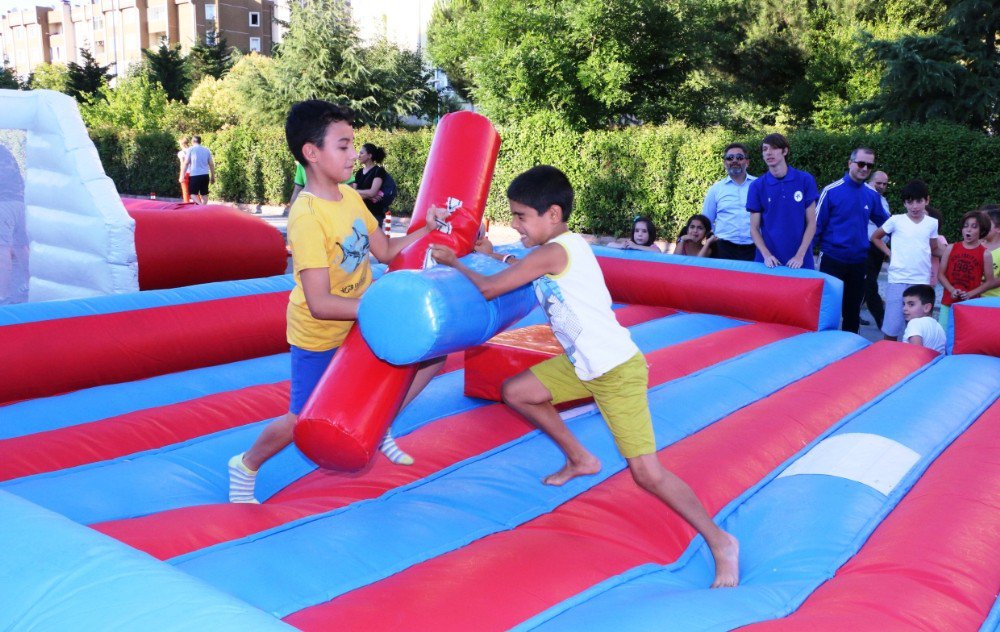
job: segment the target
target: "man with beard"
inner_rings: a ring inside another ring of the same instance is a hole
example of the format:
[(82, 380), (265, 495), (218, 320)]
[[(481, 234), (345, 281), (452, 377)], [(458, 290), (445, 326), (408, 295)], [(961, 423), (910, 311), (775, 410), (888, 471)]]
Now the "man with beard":
[(747, 173), (749, 153), (745, 146), (739, 143), (731, 143), (725, 149), (722, 157), (727, 176), (712, 185), (707, 192), (703, 205), (702, 213), (712, 221), (716, 238), (716, 258), (738, 260), (753, 261), (756, 253), (750, 230), (750, 215), (746, 209), (747, 195), (750, 184), (756, 177)]

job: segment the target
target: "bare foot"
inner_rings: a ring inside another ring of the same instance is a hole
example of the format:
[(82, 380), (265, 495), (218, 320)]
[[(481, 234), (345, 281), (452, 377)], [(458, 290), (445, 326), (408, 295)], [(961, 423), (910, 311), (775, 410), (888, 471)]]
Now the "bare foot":
[(736, 538), (729, 533), (723, 532), (724, 540), (711, 548), (716, 567), (716, 576), (711, 588), (734, 587), (739, 584), (739, 544)]
[(544, 484), (555, 486), (560, 486), (578, 476), (597, 474), (601, 469), (601, 462), (596, 458), (591, 456), (587, 459), (579, 462), (567, 461), (563, 468), (543, 479)]

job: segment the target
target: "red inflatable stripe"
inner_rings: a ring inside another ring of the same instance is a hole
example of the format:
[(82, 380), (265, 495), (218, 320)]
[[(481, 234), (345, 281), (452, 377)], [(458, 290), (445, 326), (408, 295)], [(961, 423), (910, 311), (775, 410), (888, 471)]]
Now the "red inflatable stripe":
[(0, 364), (0, 404), (57, 394), (88, 387), (132, 381), (163, 374), (239, 361), (289, 351), (285, 336), (285, 314), (288, 292), (282, 291), (122, 312), (34, 322), (0, 327), (0, 347), (3, 351), (3, 360)]
[(289, 383), (284, 381), (275, 384), (261, 385), (207, 396), (170, 405), (143, 410), (79, 425), (7, 439), (0, 442), (0, 481), (112, 459), (184, 441), (222, 430), (282, 415), (288, 410)]
[[(392, 466), (380, 455), (364, 470), (352, 473), (317, 470), (278, 493), (264, 504), (255, 506), (226, 504), (188, 507), (137, 518), (105, 522), (91, 527), (161, 559), (166, 559), (218, 543), (239, 538), (304, 517), (377, 496), (516, 438), (532, 428), (524, 421), (500, 403), (439, 420), (397, 440), (404, 449), (415, 456), (416, 463), (409, 467)], [(674, 379), (771, 342), (799, 333), (798, 329), (769, 325), (749, 325), (722, 331), (648, 354), (647, 358), (652, 365), (650, 381), (655, 384)]]
[[(417, 621), (426, 629), (443, 630), (478, 629), (486, 620), (493, 629), (507, 629), (605, 579), (642, 563), (667, 563), (677, 558), (693, 537), (693, 530), (675, 514), (640, 490), (625, 470), (549, 513), (513, 530), (501, 532), (320, 605), (291, 614), (283, 620), (302, 630), (326, 630), (335, 621), (340, 628), (363, 630), (402, 629)], [(862, 405), (933, 358), (933, 353), (879, 342), (709, 426), (701, 432), (659, 452), (661, 462), (688, 482), (713, 514), (837, 420)]]
[(936, 460), (908, 494), (874, 532), (862, 549), (827, 582), (816, 590), (795, 613), (783, 619), (758, 624), (744, 629), (831, 632), (846, 630), (978, 630), (994, 605), (1000, 584), (1000, 548), (985, 544), (997, 541), (1000, 504), (1000, 400), (994, 404)]
[[(603, 257), (597, 257), (614, 301), (650, 305), (666, 305), (680, 310), (719, 315), (745, 320), (789, 325), (811, 330), (818, 328), (823, 290), (823, 279), (767, 276), (764, 283), (760, 274), (687, 265)], [(726, 288), (725, 292), (707, 291), (711, 288)]]
[(135, 241), (141, 290), (164, 289), (213, 282), (267, 277), (283, 274), (287, 267), (288, 255), (282, 233), (259, 218), (227, 206), (182, 204), (123, 198), (125, 209), (136, 222)]

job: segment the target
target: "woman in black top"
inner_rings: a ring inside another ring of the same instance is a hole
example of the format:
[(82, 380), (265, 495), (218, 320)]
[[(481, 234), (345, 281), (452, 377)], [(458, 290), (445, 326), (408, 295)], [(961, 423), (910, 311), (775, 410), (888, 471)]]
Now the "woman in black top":
[(384, 197), (383, 184), (386, 180), (387, 172), (381, 165), (386, 155), (383, 149), (371, 143), (364, 143), (359, 151), (358, 160), (363, 167), (355, 173), (354, 182), (350, 185), (355, 188), (364, 200), (369, 209), (377, 219), (381, 219), (385, 212), (382, 202)]

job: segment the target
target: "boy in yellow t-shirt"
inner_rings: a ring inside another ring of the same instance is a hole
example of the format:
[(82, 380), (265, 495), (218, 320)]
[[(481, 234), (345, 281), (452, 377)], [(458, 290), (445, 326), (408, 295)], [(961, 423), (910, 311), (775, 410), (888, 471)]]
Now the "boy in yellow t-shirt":
[[(295, 286), (290, 295), (287, 310), (287, 339), (291, 346), (291, 393), (289, 413), (267, 426), (250, 449), (229, 459), (230, 502), (254, 503), (255, 476), (261, 465), (292, 442), (294, 426), (300, 411), (356, 319), (359, 299), (372, 282), (368, 252), (384, 263), (436, 226), (438, 215), (443, 219), (443, 209), (429, 209), (425, 227), (404, 237), (388, 239), (359, 196), (350, 186), (339, 184), (350, 178), (358, 154), (354, 147), (353, 115), (349, 110), (319, 99), (296, 103), (291, 109), (285, 126), (287, 143), (296, 160), (306, 168), (307, 185), (291, 207), (288, 224), (288, 238), (292, 252)], [(405, 407), (443, 366), (443, 358), (423, 363), (402, 403)], [(394, 463), (413, 463), (388, 435), (381, 448)]]

